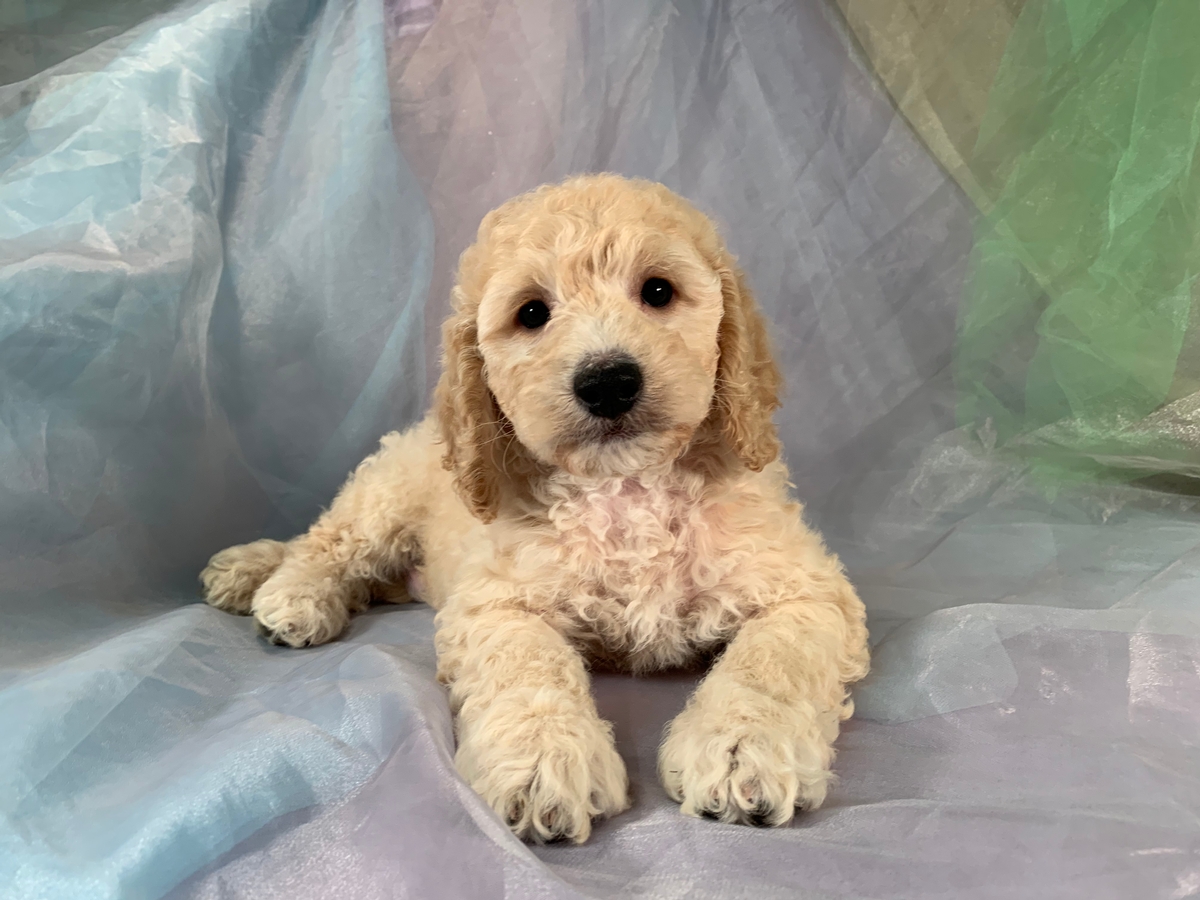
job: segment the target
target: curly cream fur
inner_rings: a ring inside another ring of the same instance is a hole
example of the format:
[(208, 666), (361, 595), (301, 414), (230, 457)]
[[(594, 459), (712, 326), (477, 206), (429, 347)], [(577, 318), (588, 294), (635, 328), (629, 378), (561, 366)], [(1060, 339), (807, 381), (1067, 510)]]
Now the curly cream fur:
[[(586, 665), (595, 661), (639, 672), (684, 665), (712, 652), (722, 654), (668, 732), (659, 756), (663, 784), (685, 813), (744, 823), (778, 825), (825, 799), (839, 722), (852, 713), (847, 686), (866, 674), (868, 658), (863, 608), (838, 561), (803, 523), (801, 507), (791, 499), (771, 414), (778, 405), (779, 375), (770, 355), (765, 326), (742, 275), (708, 219), (662, 186), (605, 175), (579, 178), (516, 198), (487, 216), (460, 266), (453, 313), (445, 325), (443, 372), (430, 418), (406, 433), (388, 435), (308, 532), (286, 544), (262, 541), (218, 553), (202, 576), (209, 603), (232, 612), (251, 613), (270, 639), (297, 647), (333, 639), (352, 615), (373, 599), (403, 600), (405, 579), (415, 575), (421, 597), (437, 609), (438, 676), (449, 688), (458, 739), (457, 765), (462, 775), (519, 835), (532, 840), (587, 839), (594, 820), (628, 807), (626, 771), (591, 697)], [(645, 386), (628, 431), (608, 439), (572, 396), (570, 375), (585, 361), (612, 351), (632, 356), (644, 372)], [(637, 296), (647, 277), (666, 277), (677, 295), (665, 309), (650, 309)], [(516, 324), (516, 310), (534, 296), (550, 305), (551, 321), (533, 332)]]

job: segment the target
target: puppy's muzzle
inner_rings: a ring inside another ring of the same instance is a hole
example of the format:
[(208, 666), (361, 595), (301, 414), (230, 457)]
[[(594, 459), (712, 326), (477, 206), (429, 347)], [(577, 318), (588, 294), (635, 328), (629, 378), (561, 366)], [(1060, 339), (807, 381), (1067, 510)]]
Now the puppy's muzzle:
[(619, 357), (584, 364), (576, 372), (573, 385), (575, 395), (591, 415), (605, 419), (615, 419), (628, 412), (635, 406), (642, 391), (643, 381), (641, 370), (635, 361), (627, 357)]

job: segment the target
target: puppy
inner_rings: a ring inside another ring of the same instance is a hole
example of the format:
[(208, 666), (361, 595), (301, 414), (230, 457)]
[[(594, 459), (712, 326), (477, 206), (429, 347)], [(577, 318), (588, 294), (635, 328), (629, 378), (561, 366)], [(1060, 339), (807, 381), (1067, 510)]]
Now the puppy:
[(433, 412), (410, 432), (387, 435), (307, 533), (287, 543), (260, 541), (217, 553), (201, 576), (210, 605), (254, 617), (261, 632), (277, 643), (300, 647), (331, 641), (371, 599), (403, 600), (408, 578), (437, 614), (438, 678), (447, 685), (456, 720), (456, 767), (477, 792), (523, 839), (585, 841), (595, 820), (628, 808), (626, 771), (589, 692), (589, 663), (644, 673), (721, 654), (680, 715), (669, 725), (659, 756), (661, 782), (685, 813), (756, 825), (780, 825), (825, 799), (839, 723), (853, 713), (847, 685), (865, 676), (869, 659), (863, 607), (837, 560), (802, 522), (801, 507), (791, 499), (772, 416), (780, 383), (761, 318), (742, 275), (708, 218), (661, 185), (601, 174), (576, 178), (517, 197), (486, 216), (460, 263)]

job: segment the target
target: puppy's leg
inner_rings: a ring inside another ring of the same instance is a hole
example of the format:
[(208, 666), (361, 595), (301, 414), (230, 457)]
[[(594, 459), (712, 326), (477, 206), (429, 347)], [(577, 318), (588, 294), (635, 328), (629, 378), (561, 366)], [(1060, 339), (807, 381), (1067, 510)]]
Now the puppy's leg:
[(258, 630), (273, 642), (298, 647), (323, 643), (341, 634), (352, 612), (366, 608), (376, 587), (399, 579), (420, 557), (420, 532), (428, 515), (428, 492), (446, 487), (434, 471), (438, 468), (426, 424), (403, 435), (388, 435), (378, 453), (364, 461), (341, 490), (331, 506), (306, 533), (290, 542), (282, 563), (255, 593), (250, 607)]
[(541, 842), (564, 839), (582, 843), (590, 834), (592, 818), (615, 814), (628, 807), (626, 770), (613, 745), (611, 725), (600, 718), (591, 695), (587, 673), (580, 655), (541, 616), (510, 609), (443, 616), (438, 636), (439, 678), (449, 684), (458, 740), (456, 763), (459, 772), (520, 838)]
[(659, 755), (660, 776), (670, 796), (680, 802), (683, 813), (754, 825), (781, 825), (792, 819), (795, 808), (816, 809), (825, 799), (840, 721), (853, 714), (846, 685), (863, 677), (867, 669), (867, 641), (858, 598), (840, 573), (826, 594), (809, 599), (783, 601), (746, 623), (669, 729)]
[(251, 543), (228, 548), (214, 555), (200, 576), (204, 589), (206, 602), (219, 609), (238, 615), (249, 615), (254, 594), (259, 588), (279, 567), (285, 557), (287, 544), (271, 540), (260, 540)]

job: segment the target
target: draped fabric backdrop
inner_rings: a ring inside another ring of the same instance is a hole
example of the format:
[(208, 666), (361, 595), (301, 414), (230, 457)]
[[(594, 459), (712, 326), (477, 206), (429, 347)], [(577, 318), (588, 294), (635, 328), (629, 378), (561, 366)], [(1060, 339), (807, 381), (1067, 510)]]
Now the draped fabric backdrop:
[[(1200, 254), (1200, 6), (1189, 0), (154, 0), (21, 0), (0, 5), (0, 891), (3, 900), (439, 898), (1181, 898), (1200, 894), (1200, 329), (1193, 311)], [(302, 652), (264, 645), (244, 620), (200, 606), (196, 576), (209, 554), (231, 543), (301, 531), (383, 433), (416, 421), (428, 403), (455, 262), (484, 212), (517, 191), (594, 169), (661, 180), (719, 220), (769, 317), (788, 392), (778, 421), (806, 514), (845, 560), (869, 608), (875, 663), (839, 744), (839, 782), (824, 808), (774, 832), (683, 818), (656, 782), (654, 756), (663, 724), (681, 707), (694, 677), (596, 677), (596, 693), (630, 768), (635, 805), (580, 847), (521, 845), (454, 773), (451, 717), (433, 674), (432, 612), (421, 604), (372, 610), (338, 642)]]

